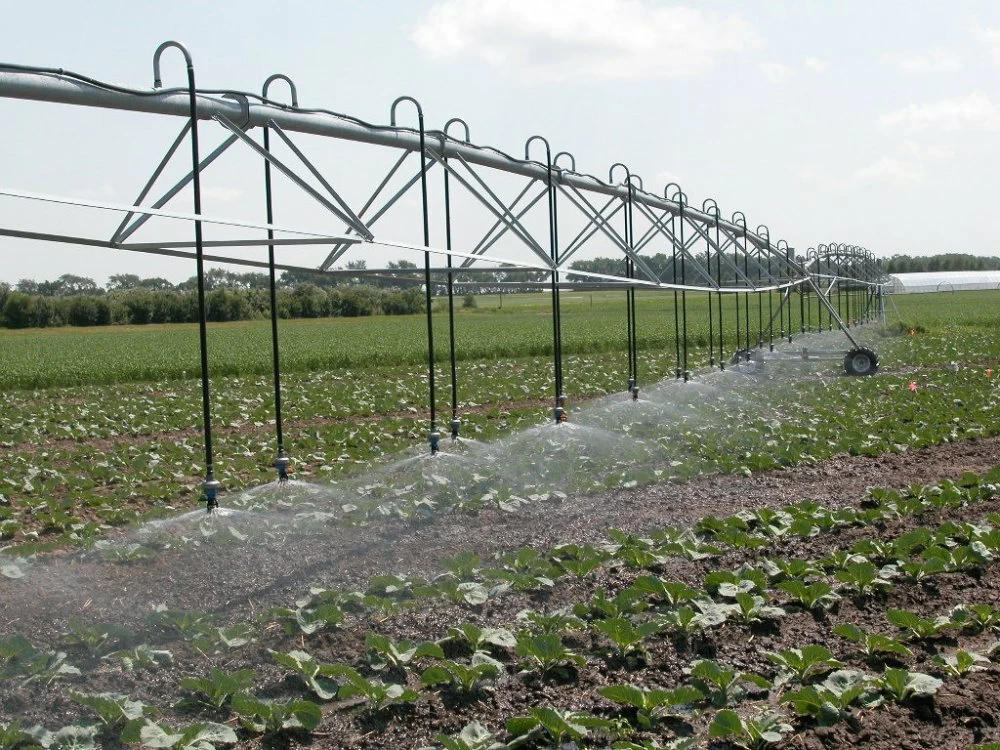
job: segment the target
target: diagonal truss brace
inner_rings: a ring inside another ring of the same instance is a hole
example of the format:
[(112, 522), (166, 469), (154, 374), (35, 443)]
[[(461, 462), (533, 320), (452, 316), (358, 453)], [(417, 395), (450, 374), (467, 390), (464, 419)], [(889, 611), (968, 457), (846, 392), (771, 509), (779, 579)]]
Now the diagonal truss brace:
[[(223, 115), (217, 115), (213, 118), (234, 136), (273, 166), (304, 192), (339, 219), (347, 224), (365, 240), (371, 240), (375, 237), (370, 230), (350, 211), (346, 213), (316, 190), (275, 156), (267, 151)], [(295, 153), (300, 156), (314, 174), (318, 176), (318, 172), (296, 148)], [(326, 180), (319, 177), (326, 188), (340, 201), (339, 197)]]

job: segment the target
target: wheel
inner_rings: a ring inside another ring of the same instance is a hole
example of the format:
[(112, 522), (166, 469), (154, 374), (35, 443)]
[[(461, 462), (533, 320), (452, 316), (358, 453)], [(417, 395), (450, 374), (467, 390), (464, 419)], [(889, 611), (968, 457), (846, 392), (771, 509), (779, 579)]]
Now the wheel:
[(846, 355), (844, 361), (844, 366), (848, 375), (859, 376), (872, 375), (878, 370), (878, 358), (875, 352), (866, 348), (857, 348), (849, 351)]

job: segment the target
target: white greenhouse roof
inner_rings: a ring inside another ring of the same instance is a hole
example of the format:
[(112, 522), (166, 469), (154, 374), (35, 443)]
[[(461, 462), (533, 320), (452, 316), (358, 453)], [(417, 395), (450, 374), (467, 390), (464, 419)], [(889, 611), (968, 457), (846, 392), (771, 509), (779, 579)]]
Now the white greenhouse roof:
[(954, 271), (950, 272), (924, 272), (891, 274), (894, 280), (893, 291), (899, 293), (907, 293), (988, 289), (1000, 289), (1000, 271)]

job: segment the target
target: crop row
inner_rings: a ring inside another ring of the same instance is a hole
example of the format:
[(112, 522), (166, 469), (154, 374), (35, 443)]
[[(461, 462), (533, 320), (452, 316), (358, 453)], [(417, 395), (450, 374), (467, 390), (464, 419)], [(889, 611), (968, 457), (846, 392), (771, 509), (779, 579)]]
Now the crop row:
[[(908, 390), (909, 373), (862, 380), (820, 376), (788, 383), (779, 372), (719, 378), (717, 388), (709, 375), (690, 387), (670, 380), (637, 406), (610, 399), (578, 409), (570, 416), (581, 424), (514, 434), (509, 431), (545, 419), (546, 406), (510, 406), (486, 399), (464, 417), (463, 435), (493, 442), (484, 446), (470, 443), (461, 467), (444, 455), (440, 462), (397, 465), (371, 462), (425, 440), (425, 424), (416, 406), (421, 386), (419, 372), (404, 371), (377, 385), (352, 373), (315, 373), (288, 391), (286, 437), (299, 479), (345, 479), (352, 494), (352, 523), (363, 522), (369, 514), (410, 516), (431, 507), (473, 509), (487, 505), (516, 506), (520, 498), (550, 492), (554, 486), (567, 493), (680, 479), (718, 471), (752, 472), (815, 461), (842, 452), (871, 455), (906, 451), (943, 442), (997, 434), (998, 382), (967, 366), (956, 375), (943, 368), (921, 373), (917, 393)], [(86, 397), (29, 401), (12, 431), (19, 441), (10, 446), (6, 473), (0, 481), (0, 539), (19, 542), (87, 539), (157, 508), (163, 511), (197, 500), (203, 449), (199, 433), (181, 429), (183, 414), (197, 409), (195, 388), (126, 394), (99, 408)], [(259, 380), (235, 379), (217, 403), (216, 472), (233, 491), (267, 482), (272, 479), (273, 435)], [(545, 362), (534, 360), (514, 365), (481, 367), (482, 386), (512, 397), (522, 385), (545, 378)], [(391, 393), (397, 413), (374, 418), (384, 406), (376, 392)], [(593, 374), (592, 387), (602, 389), (600, 359), (580, 363)], [(53, 441), (63, 425), (77, 438)], [(672, 409), (661, 420), (657, 399)], [(225, 502), (239, 506), (246, 498), (231, 495)], [(910, 346), (909, 337), (892, 341), (893, 346)]]
[[(924, 590), (936, 578), (988, 574), (1000, 549), (1000, 515), (976, 507), (996, 508), (999, 474), (897, 492), (874, 491), (864, 506), (828, 509), (812, 501), (718, 518), (706, 517), (689, 529), (660, 528), (645, 536), (612, 531), (604, 545), (562, 544), (544, 553), (527, 546), (486, 561), (467, 551), (444, 561), (444, 572), (430, 581), (411, 575), (377, 575), (360, 592), (313, 588), (290, 607), (275, 609), (255, 621), (219, 626), (210, 614), (162, 609), (151, 615), (150, 632), (178, 645), (173, 652), (106, 625), (73, 621), (60, 646), (76, 654), (36, 648), (20, 635), (0, 639), (0, 672), (23, 687), (80, 683), (79, 663), (99, 672), (110, 659), (140, 674), (174, 670), (175, 653), (188, 651), (213, 664), (232, 662), (246, 648), (267, 655), (270, 666), (230, 672), (217, 666), (179, 679), (181, 701), (172, 709), (119, 694), (68, 693), (99, 720), (53, 731), (6, 726), (7, 749), (42, 740), (63, 748), (119, 738), (153, 747), (217, 747), (239, 739), (225, 720), (236, 719), (243, 735), (293, 736), (355, 720), (405, 723), (412, 705), (428, 701), (488, 701), (511, 690), (529, 693), (592, 681), (595, 671), (607, 675), (596, 690), (604, 699), (585, 709), (544, 703), (510, 716), (502, 729), (470, 723), (436, 739), (447, 748), (538, 746), (590, 739), (623, 747), (700, 747), (705, 737), (723, 738), (740, 747), (762, 748), (791, 733), (853, 720), (857, 711), (932, 700), (944, 680), (962, 680), (990, 666), (1000, 622), (1000, 602), (965, 600), (930, 612), (893, 607), (895, 590)], [(741, 629), (765, 640), (788, 620), (820, 631), (794, 647), (747, 651)], [(387, 630), (405, 633), (427, 611), (443, 612), (453, 624), (436, 638), (389, 637)], [(336, 640), (359, 658), (327, 662), (318, 654)], [(784, 556), (781, 547), (802, 543), (829, 551), (821, 557)], [(885, 618), (879, 630), (854, 625), (858, 612), (873, 608)], [(727, 557), (742, 561), (733, 568), (718, 565)], [(538, 606), (557, 599), (563, 607)], [(290, 688), (288, 674), (302, 687)]]

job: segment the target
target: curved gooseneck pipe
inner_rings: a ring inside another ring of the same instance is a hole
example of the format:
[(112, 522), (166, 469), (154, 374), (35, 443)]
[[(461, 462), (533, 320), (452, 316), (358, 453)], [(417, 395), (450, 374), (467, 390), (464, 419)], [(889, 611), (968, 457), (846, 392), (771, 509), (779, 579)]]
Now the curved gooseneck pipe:
[[(282, 410), (280, 358), (278, 328), (278, 319), (274, 240), (274, 231), (270, 227), (274, 221), (270, 160), (264, 159), (265, 196), (268, 245), (268, 259), (269, 293), (272, 345), (273, 380), (277, 452), (275, 463), (279, 484), (288, 481), (288, 470), (290, 463), (284, 444)], [(262, 88), (262, 97), (267, 100), (270, 85), (277, 81), (283, 81), (288, 85), (293, 108), (298, 106), (297, 92), (294, 82), (284, 74), (276, 73), (266, 79)], [(263, 129), (263, 147), (266, 153), (270, 155), (270, 128), (266, 125)]]
[[(714, 240), (716, 249), (718, 252), (720, 237), (719, 221), (721, 214), (717, 202), (711, 198), (706, 198), (703, 202), (702, 211), (715, 218), (714, 225), (715, 233)], [(715, 349), (713, 325), (713, 308), (711, 291), (708, 296), (709, 329), (709, 365), (715, 367)], [(724, 369), (723, 340), (723, 322), (722, 295), (720, 291), (717, 295), (719, 323), (719, 360), (720, 368)], [(712, 266), (712, 248), (711, 243), (706, 241), (706, 269), (710, 277)], [(716, 283), (720, 288), (722, 284), (721, 275), (721, 262), (717, 260), (716, 265)]]
[(157, 48), (153, 57), (154, 89), (161, 88), (160, 59), (164, 51), (170, 48), (176, 48), (183, 54), (187, 69), (192, 156), (193, 199), (195, 235), (197, 287), (199, 322), (199, 339), (205, 458), (205, 479), (202, 486), (207, 513), (212, 513), (218, 506), (218, 494), (222, 484), (215, 478), (212, 435), (209, 372), (207, 345), (207, 323), (205, 293), (202, 224), (200, 164), (195, 74), (192, 57), (184, 45), (175, 41), (166, 41)]
[[(633, 176), (629, 168), (619, 161), (609, 168), (608, 182), (614, 185), (614, 174), (617, 167), (625, 171), (625, 178), (623, 182), (627, 188), (624, 219), (625, 264), (626, 277), (630, 279), (634, 278), (634, 263), (632, 257), (634, 250), (634, 228), (633, 203), (634, 187), (632, 183)], [(634, 400), (638, 398), (637, 355), (636, 336), (635, 301), (635, 288), (630, 285), (626, 290), (626, 318), (628, 361), (628, 391)]]
[(525, 140), (525, 160), (529, 160), (531, 144), (536, 141), (543, 143), (545, 150), (546, 182), (548, 202), (549, 224), (550, 258), (552, 264), (551, 279), (551, 289), (552, 309), (555, 407), (553, 413), (555, 422), (560, 423), (567, 420), (566, 399), (563, 388), (561, 332), (561, 304), (559, 283), (558, 262), (557, 204), (553, 176), (554, 166), (550, 144), (544, 136), (534, 135)]
[[(450, 192), (450, 174), (448, 169), (446, 152), (442, 148), (444, 169), (444, 194), (446, 249), (448, 253), (446, 258), (447, 266), (447, 281), (450, 371), (451, 379), (451, 409), (450, 432), (453, 440), (459, 437), (461, 422), (458, 416), (457, 354), (456, 347), (454, 307), (454, 282), (452, 250), (452, 238)], [(442, 133), (444, 138), (450, 137), (448, 132), (450, 127), (456, 123), (464, 128), (464, 143), (471, 142), (470, 129), (465, 120), (454, 116), (445, 123)]]
[[(672, 250), (672, 262), (671, 262), (673, 290), (675, 349), (675, 377), (679, 379), (682, 375), (681, 358), (680, 325), (680, 297), (676, 287), (679, 281), (677, 272), (678, 260), (678, 250), (676, 236), (676, 216), (672, 213), (670, 217), (671, 235), (675, 238), (671, 240)], [(663, 195), (666, 200), (673, 200), (669, 189), (674, 188), (674, 194), (682, 192), (678, 183), (670, 182), (664, 187)]]
[[(771, 279), (771, 245), (769, 228), (762, 224), (757, 227), (756, 233), (764, 232), (762, 236), (765, 240), (765, 248), (758, 250), (758, 279), (762, 277), (763, 267), (761, 260), (761, 255), (766, 249), (768, 279)], [(774, 351), (774, 334), (773, 325), (774, 321), (773, 302), (773, 293), (768, 290), (768, 341), (769, 351)], [(763, 349), (763, 302), (762, 295), (758, 292), (758, 310), (760, 323), (758, 341), (758, 347)]]
[(392, 104), (390, 111), (390, 125), (396, 127), (396, 109), (401, 102), (411, 102), (417, 110), (419, 131), (420, 172), (423, 230), (425, 298), (428, 350), (429, 417), (430, 425), (428, 438), (432, 456), (438, 452), (440, 445), (440, 434), (437, 430), (435, 375), (435, 356), (433, 330), (432, 294), (430, 262), (429, 212), (426, 173), (426, 148), (424, 114), (421, 106), (415, 98), (406, 95), (398, 97)]
[[(742, 230), (743, 244), (743, 272), (746, 277), (749, 269), (748, 262), (748, 230), (746, 216), (742, 211), (736, 211), (732, 214), (731, 222)], [(744, 332), (745, 336), (742, 349), (745, 357), (749, 360), (750, 344), (750, 325), (749, 292), (743, 292)], [(738, 262), (737, 253), (738, 242), (734, 246), (734, 264)], [(740, 348), (739, 321), (737, 321), (737, 347)], [(739, 295), (737, 295), (737, 312), (740, 306)]]
[(560, 156), (567, 156), (570, 160), (570, 171), (576, 172), (576, 161), (574, 155), (567, 151), (561, 151), (553, 156), (553, 166), (562, 169), (558, 164)]
[(680, 262), (682, 290), (680, 294), (680, 303), (682, 322), (682, 356), (680, 364), (681, 375), (686, 383), (690, 377), (690, 370), (688, 364), (688, 335), (686, 293), (684, 287), (686, 283), (686, 262), (687, 250), (685, 236), (685, 210), (688, 204), (687, 195), (678, 187), (671, 198), (678, 206), (679, 231), (678, 236), (680, 247)]

